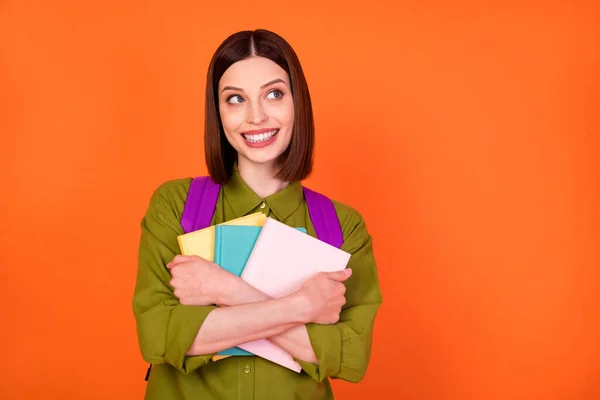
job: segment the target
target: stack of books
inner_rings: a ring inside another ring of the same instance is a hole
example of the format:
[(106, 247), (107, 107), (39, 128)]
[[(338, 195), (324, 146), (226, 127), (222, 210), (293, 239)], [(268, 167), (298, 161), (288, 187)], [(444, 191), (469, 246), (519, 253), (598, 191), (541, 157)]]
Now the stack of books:
[[(278, 298), (288, 295), (299, 289), (302, 284), (319, 272), (333, 272), (345, 269), (350, 258), (350, 254), (308, 235), (305, 228), (294, 228), (284, 224), (259, 212), (177, 237), (183, 255), (196, 255), (213, 262), (232, 273), (238, 276), (251, 285), (271, 297)], [(249, 356), (256, 355), (300, 373), (301, 367), (290, 354), (267, 339), (263, 339), (242, 344), (220, 352), (214, 357), (213, 361), (232, 356)]]

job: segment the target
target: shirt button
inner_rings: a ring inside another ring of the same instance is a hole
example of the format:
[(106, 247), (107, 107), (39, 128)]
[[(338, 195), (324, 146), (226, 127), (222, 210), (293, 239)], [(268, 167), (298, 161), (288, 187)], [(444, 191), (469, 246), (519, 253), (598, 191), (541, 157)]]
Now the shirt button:
[(260, 208), (260, 209), (264, 209), (266, 205), (264, 201), (262, 203), (261, 201)]
[(247, 363), (244, 369), (245, 374), (246, 373), (250, 373), (251, 369), (249, 365)]

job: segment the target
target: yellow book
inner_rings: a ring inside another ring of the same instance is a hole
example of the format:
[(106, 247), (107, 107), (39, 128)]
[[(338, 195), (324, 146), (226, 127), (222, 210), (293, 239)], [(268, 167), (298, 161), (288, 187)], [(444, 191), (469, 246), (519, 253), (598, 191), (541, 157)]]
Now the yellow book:
[[(182, 255), (196, 255), (210, 261), (214, 261), (214, 239), (215, 225), (206, 228), (178, 236), (178, 241)], [(225, 222), (219, 225), (234, 225), (257, 226), (263, 226), (266, 220), (266, 214), (259, 212)]]
[[(177, 237), (182, 255), (196, 255), (210, 261), (214, 261), (214, 239), (215, 225), (196, 231), (181, 235)], [(266, 220), (266, 215), (261, 212), (256, 213), (222, 223), (222, 225), (262, 226), (263, 226)], [(216, 361), (230, 357), (229, 355), (215, 355), (211, 361)]]

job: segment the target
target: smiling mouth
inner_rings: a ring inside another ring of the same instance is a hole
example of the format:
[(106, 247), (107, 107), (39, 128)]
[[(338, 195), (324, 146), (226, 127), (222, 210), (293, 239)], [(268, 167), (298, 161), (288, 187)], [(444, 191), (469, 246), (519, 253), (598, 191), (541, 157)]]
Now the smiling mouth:
[(265, 142), (269, 140), (275, 136), (279, 131), (279, 129), (275, 129), (270, 131), (256, 134), (242, 134), (243, 137), (249, 142), (254, 143), (258, 143)]

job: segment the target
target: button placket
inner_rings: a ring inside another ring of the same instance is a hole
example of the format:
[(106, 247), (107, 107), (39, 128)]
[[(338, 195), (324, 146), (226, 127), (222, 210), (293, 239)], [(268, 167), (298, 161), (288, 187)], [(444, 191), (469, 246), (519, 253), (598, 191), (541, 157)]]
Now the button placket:
[(238, 357), (240, 358), (238, 366), (239, 370), (240, 396), (238, 400), (250, 399), (254, 398), (255, 385), (255, 373), (256, 369), (255, 362), (255, 357), (251, 356), (245, 357)]

